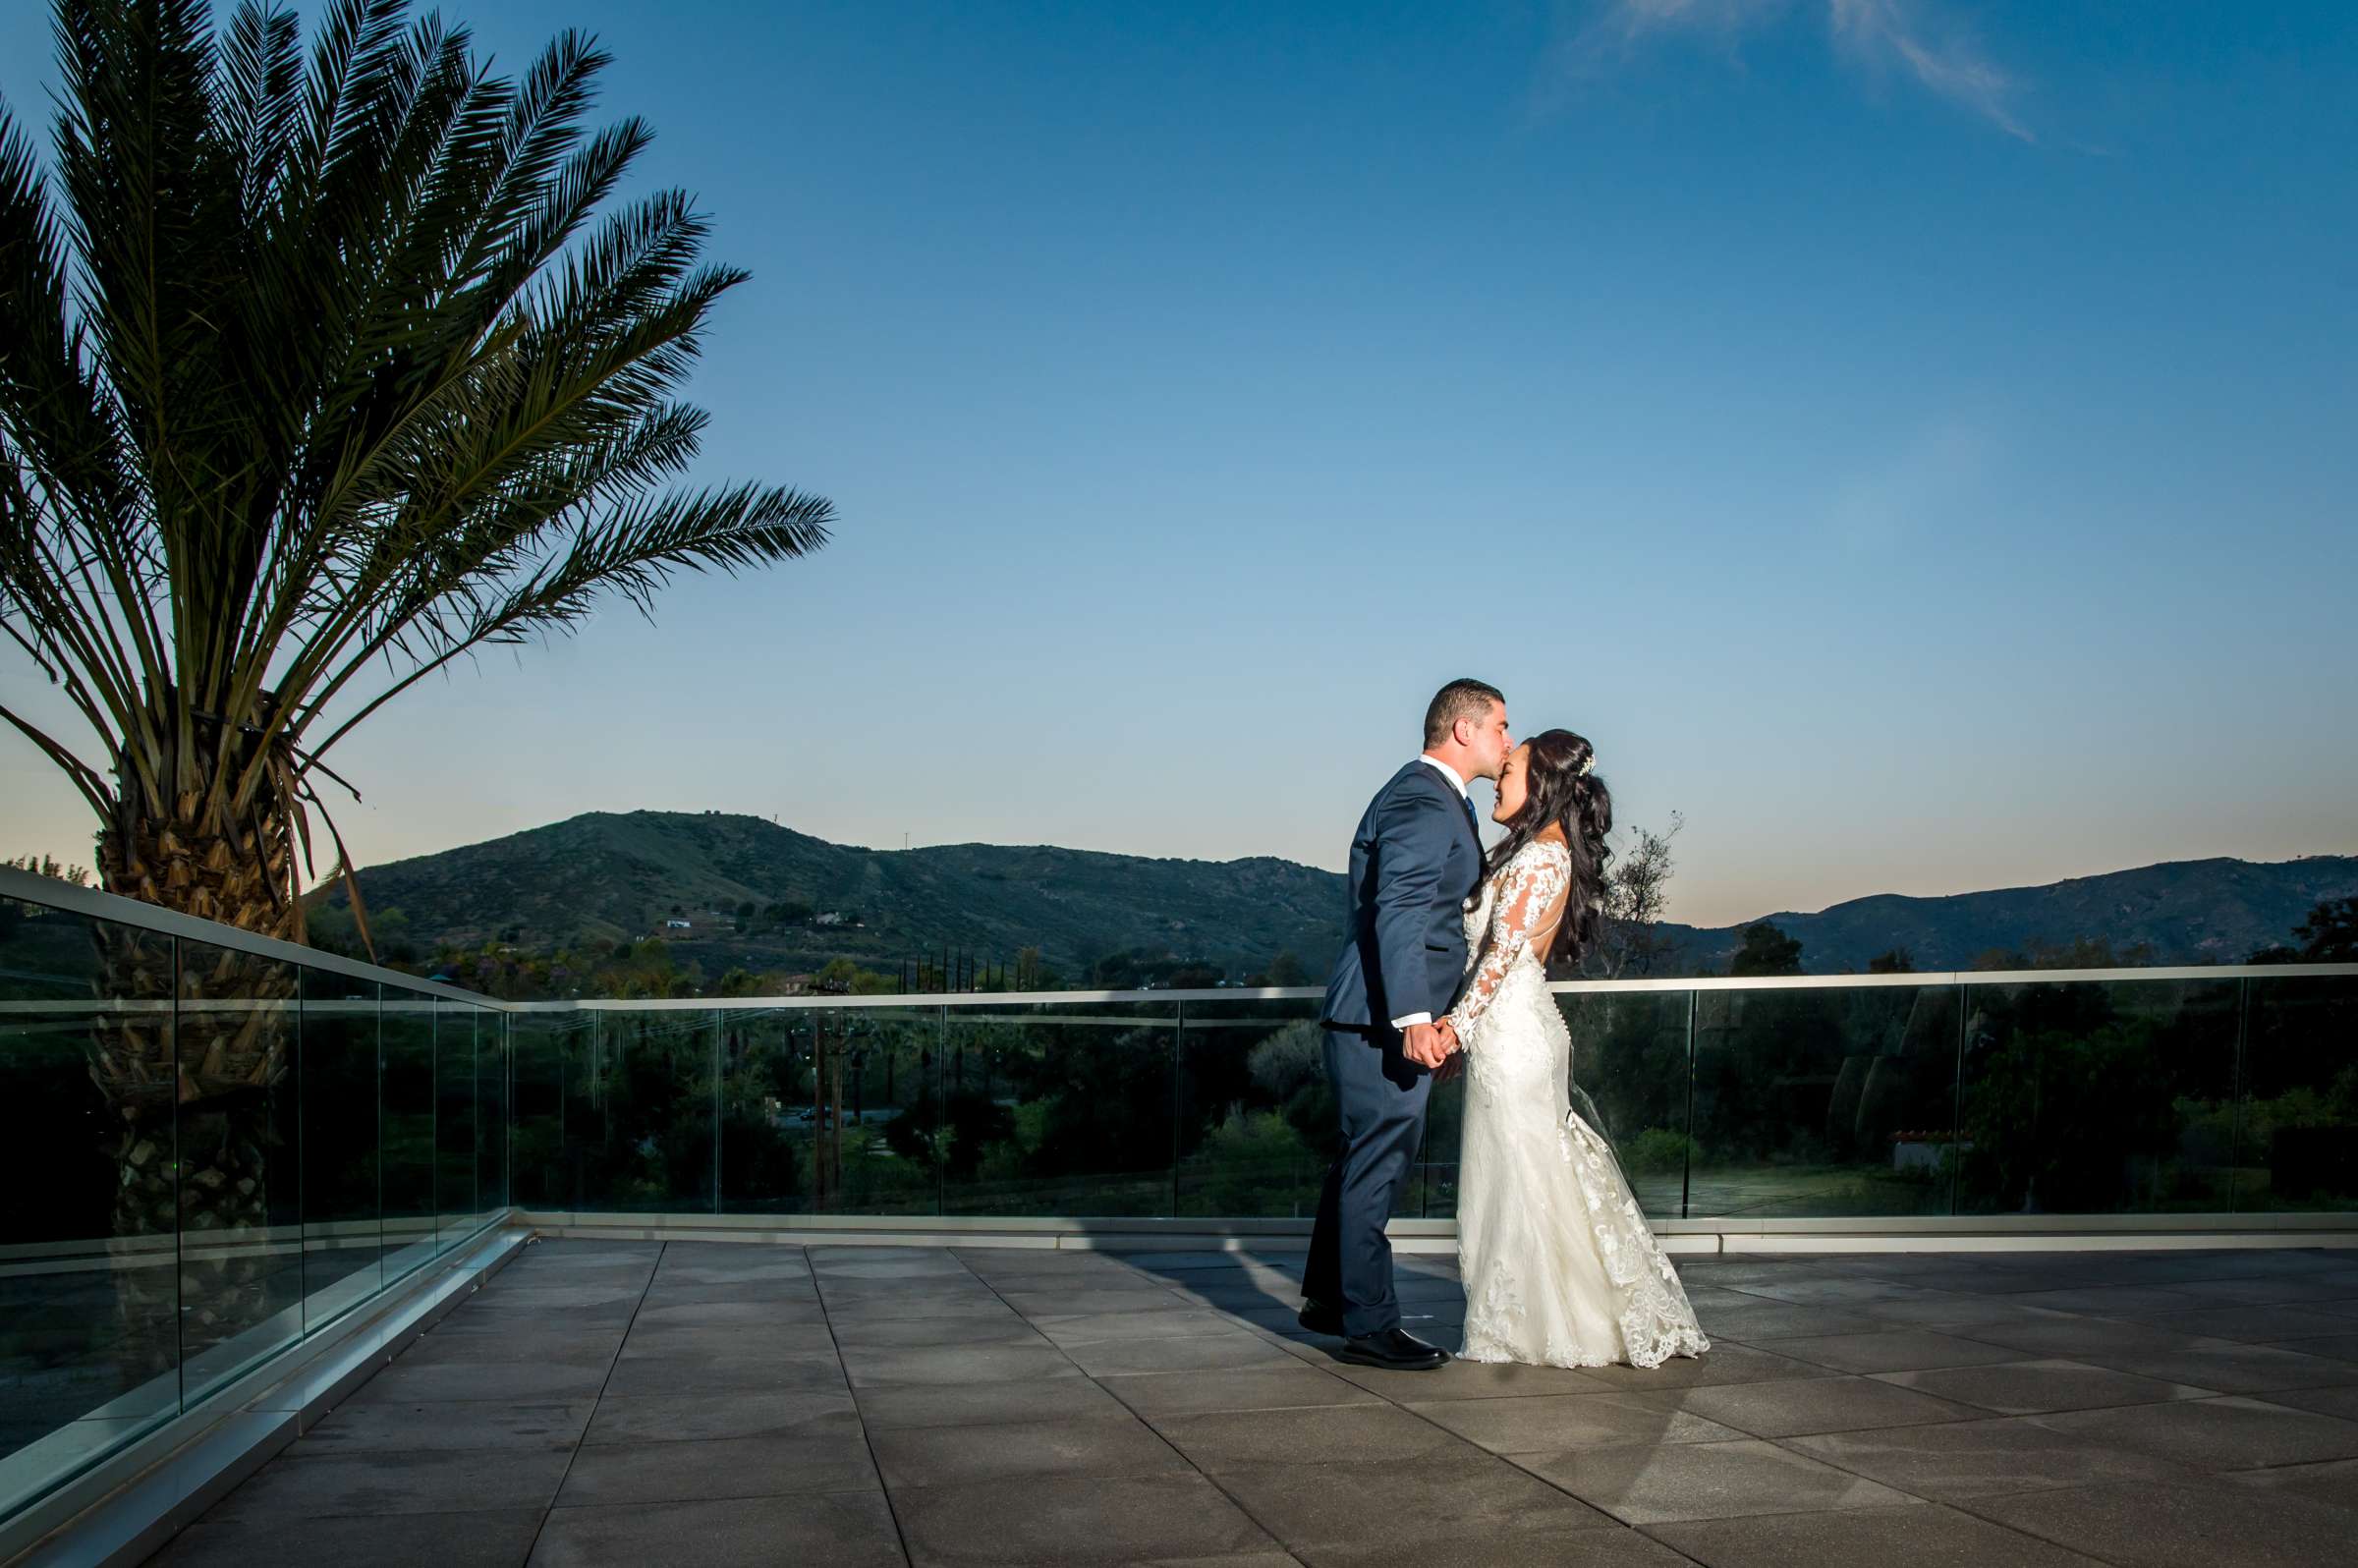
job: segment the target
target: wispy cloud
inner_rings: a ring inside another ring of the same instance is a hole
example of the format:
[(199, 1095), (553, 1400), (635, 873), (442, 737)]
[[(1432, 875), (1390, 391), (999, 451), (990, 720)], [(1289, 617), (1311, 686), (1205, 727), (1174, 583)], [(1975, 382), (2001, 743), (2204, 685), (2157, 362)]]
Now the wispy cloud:
[(1903, 548), (1945, 519), (1953, 519), (1960, 504), (1972, 504), (1976, 486), (1992, 472), (1996, 454), (1989, 433), (1963, 419), (1945, 418), (1927, 422), (1888, 449), (1873, 453), (1834, 483), (1825, 519), (1825, 532), (1832, 541), (1855, 556), (1884, 556)]
[(2020, 90), (2019, 82), (1990, 59), (1970, 35), (1923, 0), (1561, 0), (1556, 44), (1549, 50), (1554, 88), (1601, 71), (1652, 36), (1675, 32), (1706, 36), (1730, 45), (1746, 32), (1795, 16), (1822, 15), (1835, 45), (1870, 71), (1897, 71), (2027, 142), (2036, 139), (2011, 107)]

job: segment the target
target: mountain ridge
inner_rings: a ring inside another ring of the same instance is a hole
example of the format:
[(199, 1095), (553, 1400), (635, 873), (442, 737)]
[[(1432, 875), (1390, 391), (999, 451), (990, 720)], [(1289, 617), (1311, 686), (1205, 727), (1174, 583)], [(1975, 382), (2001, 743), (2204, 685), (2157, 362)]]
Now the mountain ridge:
[[(1315, 976), (1341, 936), (1343, 876), (1265, 855), (1222, 861), (1129, 856), (1045, 845), (952, 844), (892, 851), (835, 844), (759, 817), (717, 812), (590, 812), (496, 839), (365, 868), (358, 874), (370, 914), (425, 945), (552, 947), (646, 937), (684, 918), (689, 928), (669, 934), (702, 960), (760, 968), (814, 968), (837, 956), (891, 969), (900, 959), (960, 949), (1004, 960), (1030, 946), (1065, 975), (1080, 975), (1104, 955), (1136, 951), (1203, 961), (1238, 978), (1289, 951)], [(1805, 972), (1853, 972), (1891, 948), (1906, 948), (1920, 971), (1967, 969), (1986, 951), (2100, 938), (2122, 949), (2148, 943), (2155, 963), (2237, 962), (2278, 941), (2322, 899), (2358, 896), (2358, 856), (2310, 856), (2274, 863), (2213, 856), (2025, 886), (1941, 895), (1870, 894), (1814, 912), (1782, 911), (1762, 917), (1802, 942)], [(1660, 934), (1680, 944), (1676, 973), (1723, 972), (1749, 922), (1715, 928), (1664, 923)]]

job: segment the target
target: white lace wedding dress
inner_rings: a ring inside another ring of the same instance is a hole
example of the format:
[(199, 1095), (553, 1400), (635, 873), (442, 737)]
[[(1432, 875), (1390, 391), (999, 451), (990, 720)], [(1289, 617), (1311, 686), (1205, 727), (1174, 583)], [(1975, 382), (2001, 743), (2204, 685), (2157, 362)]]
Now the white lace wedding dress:
[(1570, 1036), (1530, 938), (1554, 926), (1570, 880), (1570, 853), (1560, 844), (1541, 840), (1526, 847), (1487, 882), (1467, 921), (1472, 976), (1466, 994), (1449, 1016), (1467, 1052), (1458, 1210), (1461, 1269), (1467, 1303), (1462, 1359), (1583, 1368), (1621, 1363), (1652, 1369), (1673, 1355), (1697, 1356), (1709, 1348), (1674, 1269), (1656, 1241), (1607, 1146), (1569, 1106)]

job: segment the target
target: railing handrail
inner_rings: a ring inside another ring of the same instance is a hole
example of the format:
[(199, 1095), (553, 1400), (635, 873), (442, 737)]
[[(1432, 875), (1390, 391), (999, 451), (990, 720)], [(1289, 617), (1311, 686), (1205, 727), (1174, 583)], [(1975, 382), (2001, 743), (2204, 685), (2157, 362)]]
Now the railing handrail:
[(238, 928), (125, 897), (17, 868), (0, 867), (0, 898), (40, 905), (69, 913), (275, 960), (297, 964), (349, 978), (396, 986), (439, 998), (498, 1008), (509, 1005), (491, 997), (460, 987)]
[[(1318, 1000), (1324, 987), (1309, 986), (870, 994), (822, 994), (638, 999), (600, 997), (515, 1002), (259, 934), (12, 868), (0, 868), (0, 896), (430, 995), (511, 1013), (597, 1011), (757, 1011)], [(2067, 970), (1948, 971), (1881, 975), (1810, 975), (1768, 977), (1679, 977), (1550, 981), (1547, 989), (1557, 994), (1696, 992), (2003, 985), (2071, 982), (2155, 982), (2263, 979), (2358, 978), (2357, 964), (2226, 965)]]

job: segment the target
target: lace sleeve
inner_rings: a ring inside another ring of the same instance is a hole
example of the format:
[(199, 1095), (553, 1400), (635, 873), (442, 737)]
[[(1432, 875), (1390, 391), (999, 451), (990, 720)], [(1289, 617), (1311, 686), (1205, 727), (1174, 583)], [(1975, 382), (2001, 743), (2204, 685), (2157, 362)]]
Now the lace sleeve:
[(1464, 994), (1447, 1016), (1462, 1042), (1491, 1003), (1518, 957), (1529, 947), (1534, 932), (1550, 929), (1560, 916), (1569, 878), (1568, 857), (1551, 846), (1522, 853), (1503, 870), (1493, 901), (1491, 918), (1479, 962)]

